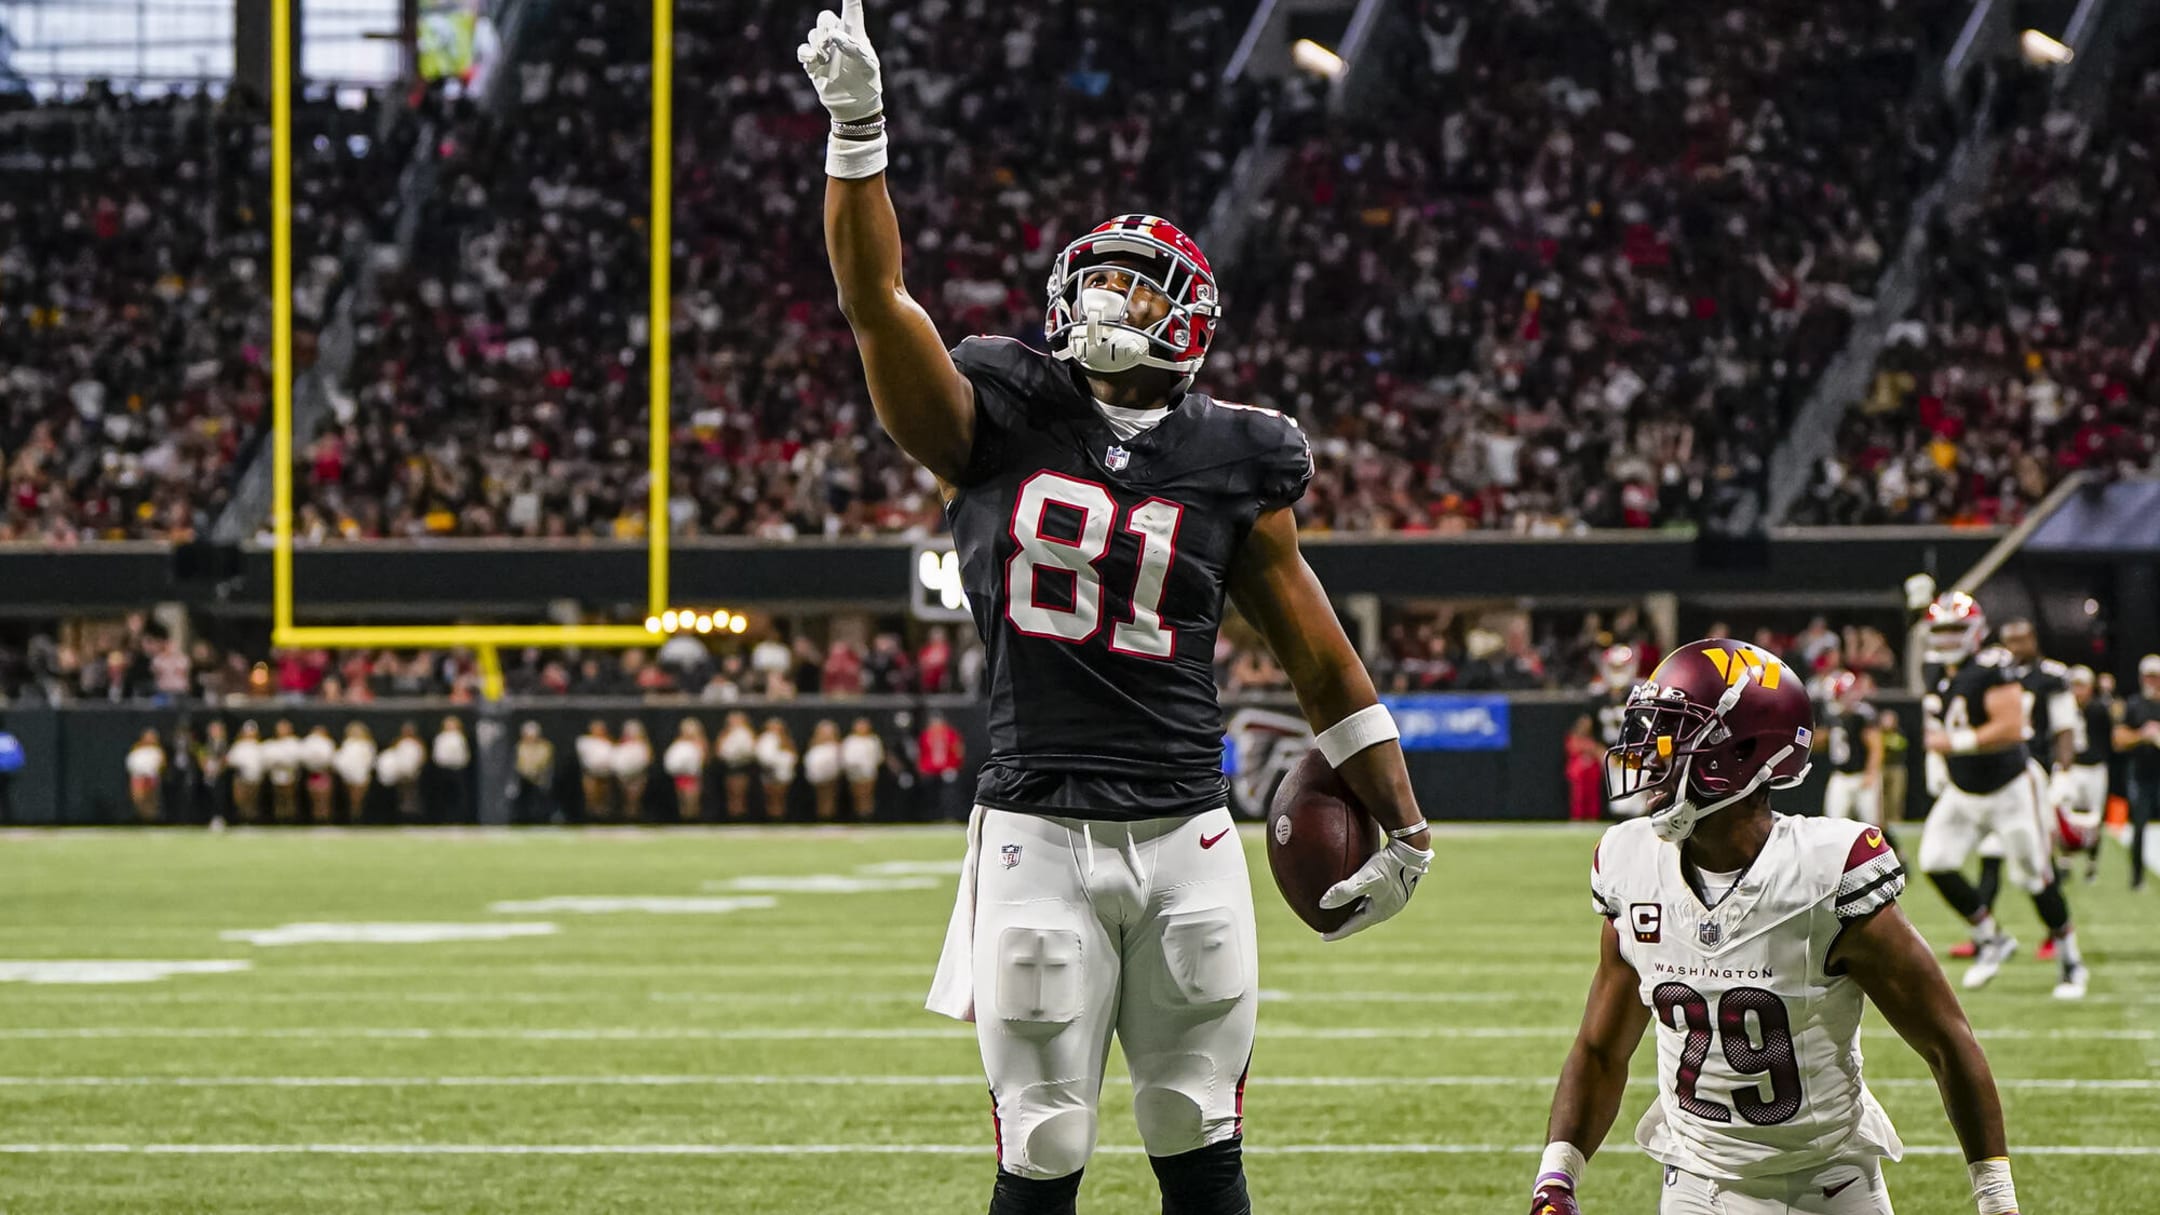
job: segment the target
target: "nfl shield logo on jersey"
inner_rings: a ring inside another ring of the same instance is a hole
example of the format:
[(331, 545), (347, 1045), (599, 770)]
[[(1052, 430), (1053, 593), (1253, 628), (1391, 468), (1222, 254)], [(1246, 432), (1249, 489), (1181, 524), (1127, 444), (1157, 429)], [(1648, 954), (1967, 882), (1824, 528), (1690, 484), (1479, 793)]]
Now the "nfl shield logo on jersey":
[(1722, 941), (1723, 932), (1722, 925), (1714, 921), (1704, 920), (1698, 926), (1698, 938), (1701, 945), (1706, 948), (1714, 948)]
[(1010, 869), (1015, 867), (1020, 863), (1022, 852), (1022, 845), (1016, 844), (1006, 844), (1001, 846), (1001, 859), (1003, 867)]
[(1128, 465), (1130, 461), (1130, 452), (1122, 446), (1112, 446), (1107, 449), (1104, 460), (1106, 471), (1115, 472), (1123, 471)]

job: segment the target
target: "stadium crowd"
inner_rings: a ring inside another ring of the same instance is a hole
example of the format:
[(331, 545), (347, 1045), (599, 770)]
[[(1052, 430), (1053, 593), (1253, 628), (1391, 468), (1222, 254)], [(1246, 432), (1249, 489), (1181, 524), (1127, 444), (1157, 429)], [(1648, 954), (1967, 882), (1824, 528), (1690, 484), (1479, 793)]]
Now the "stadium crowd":
[[(910, 283), (949, 334), (1040, 332), (1039, 276), (1055, 248), (1101, 216), (1140, 208), (1201, 228), (1262, 103), (1273, 101), (1285, 156), (1227, 282), (1229, 316), (1202, 384), (1223, 396), (1288, 410), (1312, 433), (1320, 470), (1300, 513), (1318, 530), (1557, 530), (1699, 524), (1759, 492), (1767, 456), (1894, 253), (1917, 193), (1939, 174), (1956, 131), (1924, 78), (1958, 24), (1954, 0), (1888, 0), (1826, 15), (1803, 0), (1719, 4), (1681, 20), (1646, 0), (1416, 4), (1414, 36), (1374, 50), (1382, 103), (1354, 120), (1329, 117), (1308, 80), (1226, 86), (1220, 72), (1250, 13), (1245, 1), (1140, 10), (1097, 0), (1003, 13), (993, 46), (974, 37), (984, 0), (950, 0), (893, 13), (884, 46)], [(301, 540), (442, 535), (642, 537), (646, 532), (650, 31), (631, 9), (585, 0), (555, 7), (497, 111), (421, 91), (418, 111), (300, 106), (300, 360), (345, 275), (343, 253), (389, 235), (420, 118), (436, 120), (435, 176), (410, 260), (358, 309), (358, 356), (325, 424), (299, 437), (296, 528)], [(0, 159), (0, 345), (10, 390), (0, 408), (0, 539), (187, 538), (208, 530), (259, 434), (267, 400), (266, 130), (245, 97), (138, 100), (97, 92), (54, 108)], [(2065, 468), (2149, 459), (2156, 267), (2140, 251), (2153, 205), (2151, 63), (2127, 66), (2101, 131), (2027, 114), (1979, 207), (1939, 233), (1922, 316), (1903, 327), (1802, 521), (1984, 521), (2013, 517)], [(678, 33), (675, 149), (672, 531), (769, 537), (938, 529), (934, 488), (874, 426), (835, 305), (819, 227), (821, 116), (791, 58), (795, 30), (776, 0), (684, 0)]]
[(1930, 237), (1929, 283), (1917, 315), (1895, 327), (1866, 399), (1853, 404), (1845, 419), (1837, 458), (1822, 465), (1798, 522), (1855, 523), (2014, 523), (2070, 471), (2154, 470), (2160, 449), (2153, 417), (2160, 404), (2160, 258), (2152, 257), (2160, 206), (2160, 53), (2147, 38), (2143, 51), (2121, 64), (2095, 126), (2043, 104), (2029, 105), (2004, 137), (1997, 167), (1983, 195), (1943, 216)]
[[(165, 628), (139, 613), (108, 626), (30, 635), (19, 643), (0, 642), (0, 704), (91, 701), (223, 705), (276, 701), (351, 703), (428, 697), (467, 704), (481, 696), (484, 675), (470, 650), (329, 650), (272, 648), (263, 637), (239, 639), (228, 647), (203, 636), (176, 641)], [(971, 694), (981, 690), (984, 651), (968, 629), (958, 638), (946, 626), (932, 625), (911, 640), (892, 628), (872, 633), (866, 645), (839, 635), (822, 642), (803, 632), (776, 629), (715, 642), (694, 633), (677, 634), (654, 651), (514, 651), (501, 656), (505, 693), (516, 696), (628, 696), (727, 703), (748, 697)]]
[[(0, 153), (0, 467), (6, 468), (0, 539), (60, 543), (107, 539), (188, 539), (206, 533), (229, 498), (234, 473), (251, 455), (269, 412), (269, 143), (264, 109), (241, 92), (138, 98), (98, 87), (77, 98), (13, 114)], [(376, 98), (357, 110), (311, 97), (295, 104), (295, 311), (302, 330), (319, 323), (342, 284), (350, 246), (386, 237), (412, 133), (409, 110), (386, 116)]]

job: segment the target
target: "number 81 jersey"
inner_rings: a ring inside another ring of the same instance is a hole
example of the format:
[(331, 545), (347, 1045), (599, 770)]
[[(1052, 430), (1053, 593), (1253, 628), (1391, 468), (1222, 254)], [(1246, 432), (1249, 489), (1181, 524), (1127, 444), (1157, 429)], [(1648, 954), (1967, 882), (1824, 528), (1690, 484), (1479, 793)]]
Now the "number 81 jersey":
[(1004, 810), (1101, 819), (1194, 816), (1227, 804), (1222, 715), (1214, 672), (1215, 647), (1233, 558), (1260, 513), (1295, 502), (1311, 479), (1311, 454), (1300, 428), (1279, 412), (1223, 403), (1190, 391), (1138, 434), (1112, 426), (1074, 366), (1011, 340), (970, 338), (953, 351), (954, 363), (975, 389), (975, 432), (971, 454), (946, 508), (971, 612), (984, 643), (991, 748), (978, 780), (977, 802)]
[(1653, 1159), (1703, 1177), (1739, 1181), (1804, 1172), (1828, 1165), (1900, 1157), (1903, 1148), (1886, 1114), (1863, 1083), (1859, 1035), (1864, 999), (1857, 982), (1828, 968), (1828, 956), (1844, 926), (1893, 902), (1903, 888), (1903, 870), (1879, 830), (1853, 821), (1779, 815), (1764, 849), (1730, 892), (1709, 909), (1683, 874), (1680, 848), (1657, 839), (1646, 819), (1608, 829), (1593, 858), (1592, 891), (1596, 910), (1614, 923), (1622, 956), (1638, 974), (1640, 999), (1654, 1012), (1660, 1095), (1639, 1121), (1636, 1139)]

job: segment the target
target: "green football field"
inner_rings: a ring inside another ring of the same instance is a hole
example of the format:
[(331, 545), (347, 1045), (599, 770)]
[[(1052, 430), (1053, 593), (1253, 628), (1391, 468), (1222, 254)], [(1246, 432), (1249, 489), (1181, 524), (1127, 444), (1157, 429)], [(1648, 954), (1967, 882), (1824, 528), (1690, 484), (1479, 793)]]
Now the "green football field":
[[(992, 1176), (987, 1095), (969, 1029), (920, 1010), (951, 900), (957, 830), (203, 834), (77, 832), (0, 835), (0, 1126), (0, 1209), (9, 1212), (772, 1212), (981, 1212)], [(1264, 1005), (1246, 1112), (1250, 1175), (1263, 1212), (1514, 1214), (1524, 1207), (1554, 1075), (1578, 1015), (1597, 935), (1584, 887), (1591, 831), (1471, 829), (1444, 834), (1435, 871), (1403, 918), (1344, 944), (1324, 945), (1291, 919), (1266, 880), (1258, 836), (1246, 837), (1260, 897)], [(2097, 977), (2082, 1007), (2049, 1000), (2052, 970), (2025, 957), (1967, 1003), (2004, 1086), (2020, 1191), (2027, 1212), (2131, 1209), (2160, 1142), (2160, 947), (2152, 943), (2153, 906), (2121, 891), (2123, 853), (2111, 851), (2108, 883), (2071, 894)], [(1877, 1021), (1869, 1030), (1869, 1073), (1913, 1151), (1890, 1179), (1902, 1215), (1967, 1215), (1964, 1169), (1924, 1069)], [(1101, 1152), (1087, 1174), (1084, 1210), (1151, 1211), (1152, 1185), (1113, 1062)], [(1653, 1211), (1657, 1171), (1638, 1154), (1616, 1150), (1594, 1161), (1583, 1192), (1590, 1213)], [(1922, 885), (1905, 902), (1934, 940), (1954, 939), (1939, 900)], [(1652, 1096), (1645, 1045), (1618, 1139)], [(196, 963), (162, 978), (131, 968), (26, 965), (59, 962)], [(2004, 917), (2030, 943), (2039, 925), (2021, 896)]]

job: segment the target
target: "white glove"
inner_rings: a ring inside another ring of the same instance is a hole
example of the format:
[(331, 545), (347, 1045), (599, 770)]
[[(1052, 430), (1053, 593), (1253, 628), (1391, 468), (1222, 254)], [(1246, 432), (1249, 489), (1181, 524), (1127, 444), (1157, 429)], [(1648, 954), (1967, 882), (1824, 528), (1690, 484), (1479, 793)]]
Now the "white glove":
[(850, 179), (871, 176), (885, 169), (887, 144), (883, 128), (881, 67), (865, 31), (863, 0), (843, 0), (841, 14), (822, 10), (797, 53), (820, 100), (831, 116), (836, 130), (828, 145), (827, 174)]
[(1385, 847), (1374, 853), (1355, 875), (1331, 887), (1320, 899), (1319, 906), (1324, 909), (1342, 908), (1362, 898), (1363, 903), (1342, 926), (1322, 936), (1325, 941), (1337, 941), (1390, 918), (1402, 911), (1434, 858), (1434, 852), (1415, 848), (1402, 840), (1391, 840)]
[(1924, 776), (1927, 793), (1932, 797), (1939, 797), (1949, 785), (1949, 778), (1946, 760), (1941, 754), (1931, 751), (1924, 756)]
[(1930, 575), (1923, 572), (1908, 577), (1903, 584), (1906, 605), (1909, 612), (1917, 613), (1925, 609), (1933, 602), (1937, 585), (1935, 579)]

